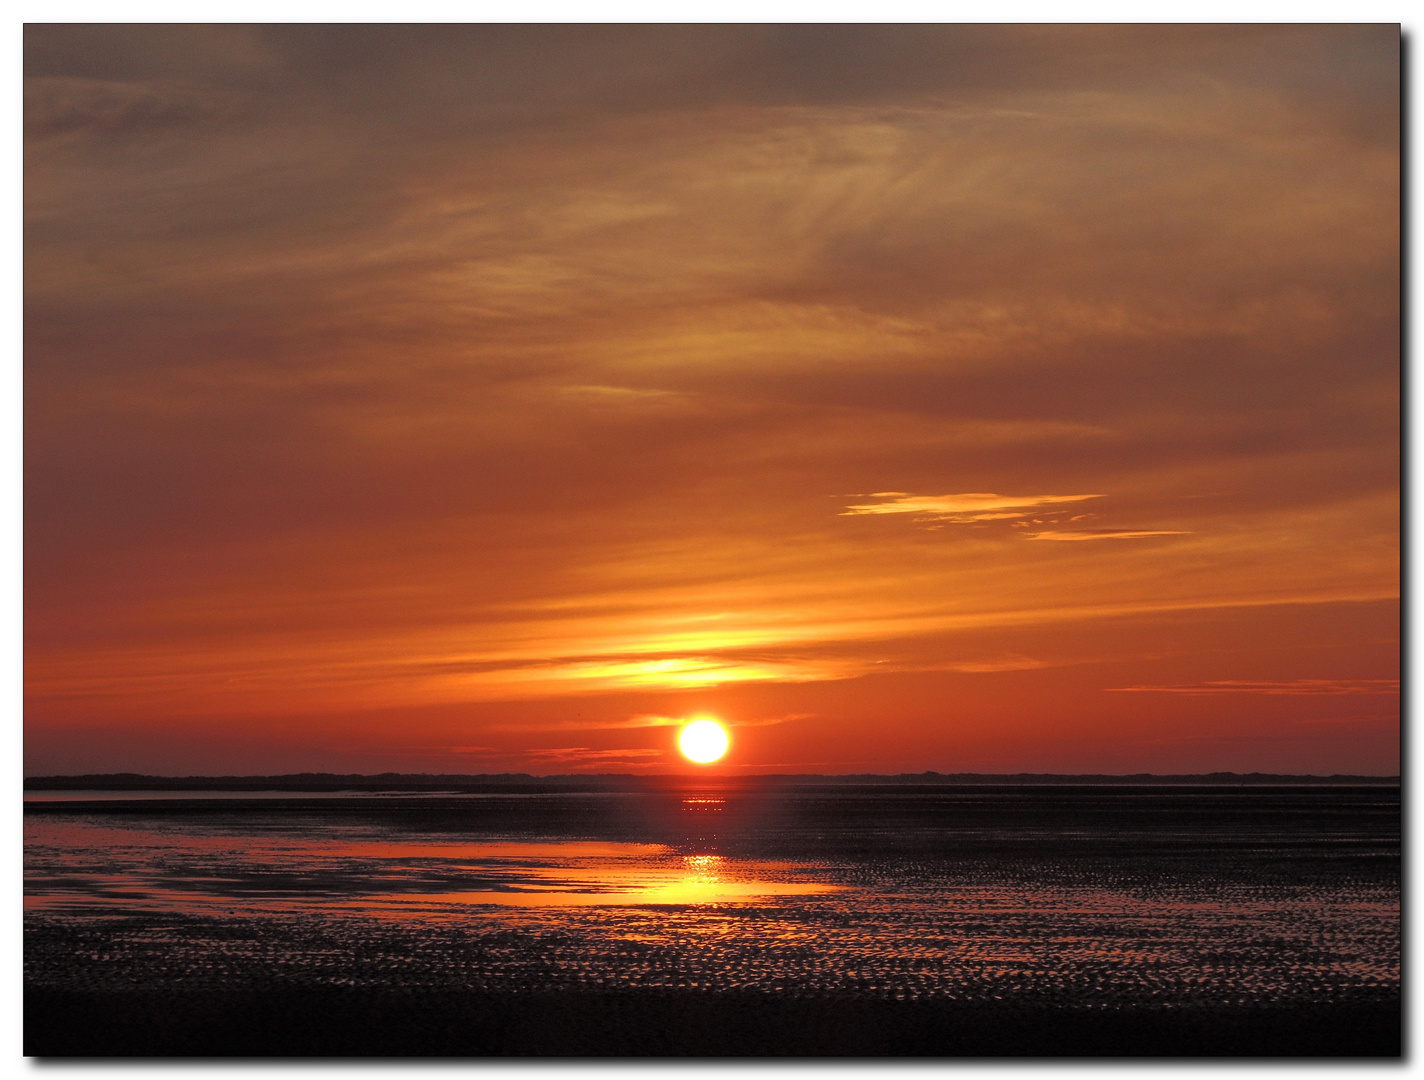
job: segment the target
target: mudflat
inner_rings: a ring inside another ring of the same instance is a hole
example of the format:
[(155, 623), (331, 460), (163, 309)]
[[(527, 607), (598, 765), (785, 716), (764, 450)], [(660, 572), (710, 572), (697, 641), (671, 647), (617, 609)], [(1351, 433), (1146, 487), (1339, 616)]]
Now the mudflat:
[(523, 1055), (1394, 1056), (1400, 1053), (1400, 789), (1385, 785), (748, 785), (680, 789), (342, 796), (91, 798), (26, 804), (25, 1053), (35, 1055)]

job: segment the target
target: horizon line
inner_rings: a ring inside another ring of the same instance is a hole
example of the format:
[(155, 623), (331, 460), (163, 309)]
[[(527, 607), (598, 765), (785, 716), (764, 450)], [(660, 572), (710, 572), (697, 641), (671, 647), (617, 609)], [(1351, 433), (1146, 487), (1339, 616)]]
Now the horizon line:
[(525, 772), (475, 773), (405, 773), (390, 771), (375, 773), (345, 773), (309, 771), (282, 773), (164, 775), (130, 772), (32, 775), (23, 777), (25, 787), (39, 783), (51, 784), (63, 781), (159, 781), (168, 783), (289, 781), (350, 781), (387, 782), (401, 780), (433, 782), (512, 780), (546, 781), (645, 780), (698, 780), (709, 781), (795, 779), (877, 779), (894, 780), (932, 778), (1083, 780), (1172, 780), (1225, 778), (1244, 779), (1340, 780), (1400, 781), (1403, 774), (1338, 773), (1326, 774), (1217, 771), (1188, 773), (1136, 773), (966, 772), (945, 773), (933, 769), (916, 772), (884, 773), (757, 773), (691, 772), (633, 773), (621, 772), (536, 774)]

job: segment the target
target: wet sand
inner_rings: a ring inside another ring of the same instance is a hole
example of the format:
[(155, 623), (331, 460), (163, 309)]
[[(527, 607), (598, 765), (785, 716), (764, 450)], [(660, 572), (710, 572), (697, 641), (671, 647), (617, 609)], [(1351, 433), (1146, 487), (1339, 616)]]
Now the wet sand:
[(1393, 1056), (1399, 1054), (1399, 793), (1397, 788), (866, 790), (522, 794), (518, 798), (350, 800), (66, 802), (26, 808), (26, 1053), (42, 1055), (792, 1055)]
[(109, 993), (27, 991), (24, 1053), (41, 1056), (441, 1057), (486, 1055), (564, 1057), (612, 1056), (997, 1057), (1394, 1057), (1401, 1051), (1399, 1000), (1337, 1005), (1077, 1008), (1011, 1001), (992, 1006), (848, 999), (803, 999), (744, 993), (602, 993), (557, 991), (526, 995), (435, 992), (397, 992), (331, 988), (185, 994), (144, 991)]

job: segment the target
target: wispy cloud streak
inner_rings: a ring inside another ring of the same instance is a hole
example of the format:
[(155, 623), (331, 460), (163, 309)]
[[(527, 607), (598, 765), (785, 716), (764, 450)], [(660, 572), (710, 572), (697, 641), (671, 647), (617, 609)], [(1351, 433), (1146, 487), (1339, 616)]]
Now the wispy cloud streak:
[(1109, 692), (1128, 693), (1155, 693), (1197, 695), (1247, 694), (1299, 696), (1387, 695), (1399, 693), (1399, 679), (1297, 679), (1280, 681), (1260, 680), (1220, 680), (1191, 684), (1169, 685), (1144, 685), (1106, 688)]
[(941, 520), (963, 522), (1024, 518), (1035, 508), (1102, 498), (1101, 494), (1008, 496), (991, 493), (968, 493), (937, 496), (914, 495), (902, 492), (875, 492), (869, 497), (884, 500), (876, 503), (851, 504), (843, 511), (841, 516), (899, 514), (914, 514), (925, 520)]
[(1025, 539), (1051, 541), (1083, 541), (1117, 539), (1130, 539), (1163, 536), (1191, 535), (1191, 531), (1183, 530), (1090, 530), (1076, 531), (1046, 530), (1038, 532), (1024, 534)]
[[(1106, 497), (1099, 494), (1008, 496), (991, 493), (968, 493), (937, 496), (915, 495), (903, 492), (874, 492), (870, 497), (884, 501), (853, 504), (841, 512), (841, 516), (911, 514), (916, 522), (944, 522), (960, 524), (980, 524), (990, 522), (1010, 522), (1014, 528), (1029, 530), (1035, 525), (1063, 523), (1060, 506)], [(1080, 541), (1142, 538), (1191, 534), (1188, 530), (1067, 529), (1042, 529), (1019, 533), (1024, 539), (1050, 541)], [(1095, 515), (1075, 515), (1067, 521), (1076, 521)]]

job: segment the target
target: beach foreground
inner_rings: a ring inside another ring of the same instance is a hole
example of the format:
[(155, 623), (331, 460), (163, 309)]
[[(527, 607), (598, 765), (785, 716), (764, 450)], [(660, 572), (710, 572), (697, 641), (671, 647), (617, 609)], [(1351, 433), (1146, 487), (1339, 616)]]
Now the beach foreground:
[(1090, 1009), (1017, 1003), (957, 1005), (936, 1001), (825, 1000), (776, 997), (761, 993), (608, 993), (554, 992), (535, 995), (313, 989), (200, 993), (28, 991), (26, 998), (25, 1053), (40, 1056), (399, 1056), (903, 1056), (1033, 1057), (1062, 1056), (1394, 1057), (1401, 1053), (1400, 1001), (1342, 1005)]
[(38, 1056), (889, 1055), (990, 1056), (1397, 1056), (1401, 1050), (1399, 970), (1399, 790), (1396, 785), (988, 786), (842, 784), (444, 794), (92, 797), (27, 804), (25, 1053)]

